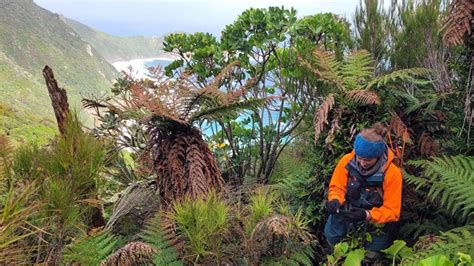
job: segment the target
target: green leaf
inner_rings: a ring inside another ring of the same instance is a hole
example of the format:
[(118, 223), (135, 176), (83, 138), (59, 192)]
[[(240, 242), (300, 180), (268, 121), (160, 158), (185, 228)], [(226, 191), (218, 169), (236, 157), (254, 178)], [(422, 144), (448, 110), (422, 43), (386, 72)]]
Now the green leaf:
[(349, 253), (346, 258), (343, 265), (346, 266), (356, 266), (361, 265), (363, 258), (364, 260), (365, 251), (362, 249), (357, 249), (350, 252)]
[(335, 257), (340, 257), (344, 255), (348, 251), (349, 247), (347, 243), (343, 242), (336, 244), (334, 248), (334, 253)]
[(417, 264), (420, 266), (454, 266), (454, 263), (449, 260), (445, 255), (440, 255), (442, 254), (438, 255), (432, 256), (422, 260)]
[(401, 250), (406, 246), (406, 242), (402, 240), (395, 240), (393, 244), (389, 247), (386, 249), (385, 249), (381, 251), (387, 254), (391, 255), (391, 257), (396, 257), (400, 250)]

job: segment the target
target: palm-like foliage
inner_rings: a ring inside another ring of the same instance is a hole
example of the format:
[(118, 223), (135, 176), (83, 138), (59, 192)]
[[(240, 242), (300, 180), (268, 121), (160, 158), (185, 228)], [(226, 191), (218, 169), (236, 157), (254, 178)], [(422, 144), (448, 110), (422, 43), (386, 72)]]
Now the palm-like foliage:
[[(249, 79), (247, 83), (235, 91), (224, 92), (220, 87), (226, 77), (236, 68), (236, 64), (231, 64), (222, 71), (207, 87), (201, 88), (194, 86), (191, 78), (184, 76), (176, 80), (166, 79), (159, 70), (153, 72), (155, 81), (145, 80), (135, 80), (127, 75), (115, 88), (115, 92), (119, 94), (119, 98), (110, 98), (101, 103), (94, 101), (86, 101), (86, 106), (96, 108), (100, 117), (116, 117), (124, 123), (114, 127), (119, 136), (125, 129), (125, 121), (132, 121), (139, 125), (139, 130), (146, 130), (148, 139), (142, 156), (144, 164), (156, 174), (160, 198), (165, 207), (170, 205), (172, 201), (185, 195), (195, 197), (205, 194), (212, 188), (218, 191), (223, 189), (224, 185), (214, 156), (203, 139), (200, 131), (194, 126), (198, 123), (219, 119), (230, 118), (236, 118), (239, 112), (246, 109), (253, 109), (266, 103), (271, 99), (246, 99), (247, 89), (253, 85), (254, 79)], [(101, 116), (99, 110), (103, 107), (107, 108), (108, 115)]]
[[(382, 88), (395, 88), (402, 83), (420, 84), (426, 84), (426, 81), (416, 78), (418, 76), (425, 76), (430, 72), (426, 69), (420, 68), (405, 69), (396, 71), (379, 76), (374, 76), (374, 61), (369, 53), (364, 50), (355, 51), (348, 55), (344, 61), (340, 62), (333, 53), (316, 49), (313, 53), (312, 61), (300, 58), (301, 63), (310, 69), (319, 79), (335, 88), (321, 103), (315, 111), (314, 128), (315, 126), (315, 141), (317, 141), (324, 128), (324, 126), (328, 121), (329, 112), (336, 106), (351, 103), (363, 105), (377, 105), (381, 103), (379, 95), (377, 91)], [(337, 129), (339, 123), (332, 123), (332, 128)]]
[(431, 201), (436, 202), (447, 208), (453, 215), (457, 214), (462, 218), (467, 218), (474, 214), (474, 157), (458, 155), (459, 156), (443, 157), (434, 158), (430, 161), (426, 160), (414, 161), (410, 162), (411, 165), (419, 166), (423, 168), (425, 177), (418, 177), (410, 175), (406, 175), (407, 182), (414, 184), (418, 188), (428, 188), (428, 196)]

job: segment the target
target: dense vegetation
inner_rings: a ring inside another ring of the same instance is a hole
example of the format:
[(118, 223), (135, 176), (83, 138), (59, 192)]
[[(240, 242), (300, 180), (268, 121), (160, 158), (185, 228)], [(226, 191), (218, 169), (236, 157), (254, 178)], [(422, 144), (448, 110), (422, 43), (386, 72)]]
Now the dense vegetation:
[(218, 36), (205, 33), (175, 33), (165, 37), (163, 50), (180, 57), (164, 69), (155, 68), (147, 79), (137, 80), (125, 73), (111, 88), (112, 96), (82, 99), (84, 106), (93, 112), (101, 124), (91, 130), (84, 130), (74, 112), (69, 116), (64, 132), (49, 140), (47, 145), (29, 144), (13, 148), (9, 136), (0, 136), (0, 263), (36, 263), (98, 265), (138, 264), (173, 265), (207, 264), (258, 265), (360, 265), (366, 252), (361, 245), (369, 235), (351, 234), (331, 250), (322, 234), (327, 215), (324, 203), (331, 172), (341, 156), (351, 150), (355, 133), (377, 122), (383, 122), (390, 130), (389, 146), (395, 151), (404, 170), (403, 203), (398, 238), (378, 262), (383, 265), (472, 265), (474, 254), (474, 163), (471, 131), (473, 119), (473, 56), (472, 17), (474, 7), (470, 1), (457, 0), (451, 3), (435, 0), (394, 2), (385, 10), (379, 1), (361, 1), (356, 11), (353, 26), (345, 19), (329, 13), (296, 18), (296, 10), (277, 7), (246, 10)]

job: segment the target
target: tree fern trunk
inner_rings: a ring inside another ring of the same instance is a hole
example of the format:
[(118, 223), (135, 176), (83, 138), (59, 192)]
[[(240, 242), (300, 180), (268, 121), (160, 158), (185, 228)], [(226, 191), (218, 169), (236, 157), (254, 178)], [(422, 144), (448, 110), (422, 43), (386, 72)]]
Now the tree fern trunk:
[(157, 176), (157, 185), (162, 203), (165, 208), (171, 205), (177, 199), (188, 196), (194, 198), (204, 196), (212, 189), (219, 191), (224, 190), (224, 183), (214, 155), (210, 150), (207, 144), (202, 138), (201, 132), (194, 128), (188, 127), (172, 129), (171, 134), (168, 130), (163, 131), (158, 128), (151, 128), (150, 135), (149, 149), (152, 153), (153, 163), (153, 168)]

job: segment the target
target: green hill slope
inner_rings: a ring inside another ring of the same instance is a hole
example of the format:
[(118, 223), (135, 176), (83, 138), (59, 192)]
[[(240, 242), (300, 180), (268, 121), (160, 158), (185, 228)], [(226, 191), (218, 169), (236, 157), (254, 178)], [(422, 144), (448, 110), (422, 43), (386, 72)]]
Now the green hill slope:
[(71, 106), (80, 107), (81, 96), (104, 93), (108, 91), (116, 74), (115, 70), (91, 45), (87, 43), (57, 15), (36, 5), (32, 0), (0, 0), (0, 96), (0, 108), (0, 134), (18, 133), (13, 138), (19, 140), (27, 138), (30, 134), (17, 128), (37, 125), (39, 131), (44, 126), (44, 121), (53, 119), (50, 102), (41, 72), (44, 65), (52, 66), (59, 84), (67, 90)]
[(114, 36), (101, 32), (95, 30), (77, 21), (65, 18), (65, 22), (81, 36), (83, 40), (89, 43), (109, 62), (113, 62), (138, 58), (144, 58), (164, 56), (162, 49), (163, 37), (145, 37), (141, 36), (125, 37), (120, 37)]

